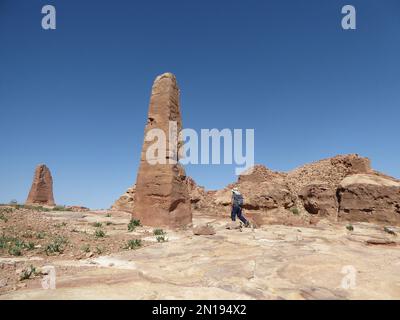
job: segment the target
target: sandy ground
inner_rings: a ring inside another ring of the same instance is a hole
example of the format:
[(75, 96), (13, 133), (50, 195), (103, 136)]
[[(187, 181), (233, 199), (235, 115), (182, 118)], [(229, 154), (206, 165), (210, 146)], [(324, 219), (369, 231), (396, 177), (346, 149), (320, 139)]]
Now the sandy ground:
[[(212, 236), (194, 236), (191, 229), (177, 231), (165, 230), (165, 242), (157, 242), (152, 228), (138, 227), (132, 232), (128, 232), (129, 213), (103, 211), (79, 213), (65, 212), (30, 212), (18, 211), (5, 214), (8, 222), (0, 221), (1, 234), (13, 234), (22, 240), (35, 242), (34, 249), (23, 249), (21, 256), (15, 256), (0, 247), (0, 299), (400, 299), (400, 240), (396, 235), (388, 234), (382, 227), (364, 223), (353, 223), (354, 231), (347, 230), (344, 224), (325, 222), (305, 227), (294, 227), (278, 225), (265, 225), (257, 229), (226, 230), (227, 219), (194, 214), (194, 224), (212, 223), (217, 233)], [(47, 255), (44, 248), (60, 235), (69, 240), (62, 253)], [(54, 267), (56, 289), (43, 289), (50, 276), (43, 266)], [(131, 239), (142, 239), (142, 247), (128, 250), (124, 244)], [(27, 279), (21, 281), (21, 273), (32, 265), (36, 271)], [(106, 233), (105, 237), (97, 238), (94, 233), (100, 228)], [(37, 234), (44, 231), (46, 234), (43, 239), (38, 239)], [(400, 229), (392, 228), (395, 232), (400, 233)], [(23, 238), (26, 231), (30, 234)]]

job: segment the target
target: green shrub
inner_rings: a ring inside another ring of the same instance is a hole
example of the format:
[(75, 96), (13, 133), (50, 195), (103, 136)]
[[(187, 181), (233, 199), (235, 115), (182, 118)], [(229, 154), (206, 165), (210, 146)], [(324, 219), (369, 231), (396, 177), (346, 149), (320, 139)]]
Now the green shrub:
[(1, 212), (0, 215), (0, 220), (5, 221), (3, 222), (8, 222), (8, 218), (5, 216), (3, 212)]
[(154, 235), (159, 236), (165, 235), (167, 233), (162, 229), (154, 229), (153, 232)]
[(98, 228), (102, 227), (102, 223), (98, 222), (94, 222), (96, 223), (93, 223), (93, 226), (97, 228)]
[(106, 234), (102, 229), (97, 229), (95, 232), (95, 237), (98, 238), (103, 238), (107, 235)]
[(130, 250), (138, 248), (142, 246), (142, 241), (139, 239), (132, 239), (134, 240), (129, 240), (124, 248), (126, 249), (130, 249)]
[(45, 249), (45, 251), (47, 255), (51, 255), (57, 253), (63, 253), (68, 242), (64, 237), (59, 236), (55, 238), (52, 243), (48, 244)]
[(43, 231), (40, 231), (42, 232), (38, 232), (36, 235), (36, 238), (39, 239), (44, 239), (46, 235), (47, 234)]
[(90, 246), (86, 244), (87, 245), (82, 246), (82, 248), (81, 248), (83, 252), (88, 253), (90, 252)]
[(346, 226), (346, 229), (349, 231), (354, 231), (354, 227), (350, 224)]
[(295, 207), (293, 208), (291, 208), (290, 211), (295, 215), (299, 215), (300, 213), (299, 209)]
[(131, 220), (128, 225), (128, 231), (130, 232), (134, 231), (136, 227), (141, 226), (140, 220), (132, 219)]
[(31, 266), (23, 270), (20, 276), (20, 281), (26, 280), (30, 278), (31, 278), (32, 275), (36, 275), (37, 273), (36, 269), (35, 267), (31, 265)]
[(161, 236), (157, 236), (156, 238), (157, 242), (161, 243), (159, 242), (165, 242), (169, 240), (163, 235)]

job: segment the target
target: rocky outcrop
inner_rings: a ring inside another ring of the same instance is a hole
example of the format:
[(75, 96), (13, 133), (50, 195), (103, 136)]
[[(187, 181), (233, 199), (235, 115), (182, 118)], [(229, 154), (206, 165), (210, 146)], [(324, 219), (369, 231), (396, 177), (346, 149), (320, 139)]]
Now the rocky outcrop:
[(28, 205), (34, 205), (55, 206), (54, 198), (53, 193), (53, 181), (51, 173), (48, 167), (43, 164), (41, 164), (36, 167), (32, 184), (26, 203)]
[(400, 224), (400, 181), (383, 177), (378, 175), (368, 174), (356, 174), (345, 178), (339, 185), (337, 192), (339, 203), (339, 220), (374, 222), (386, 224)]
[[(157, 77), (153, 85), (149, 108), (147, 124), (145, 130), (145, 137), (142, 150), (141, 160), (136, 182), (136, 188), (134, 204), (134, 217), (140, 220), (144, 225), (159, 226), (180, 227), (191, 223), (192, 219), (191, 207), (184, 168), (177, 162), (179, 156), (177, 151), (180, 144), (177, 133), (182, 129), (182, 123), (179, 102), (179, 91), (175, 76), (170, 73), (166, 73)], [(155, 138), (148, 135), (154, 128), (165, 134), (166, 150), (165, 156), (151, 153)], [(175, 131), (170, 132), (170, 121), (176, 124)]]
[(338, 202), (336, 196), (336, 190), (327, 184), (321, 183), (319, 184), (311, 184), (305, 187), (300, 191), (299, 196), (303, 203), (304, 207), (308, 213), (335, 218), (337, 217), (338, 206)]
[(119, 199), (115, 201), (111, 208), (111, 210), (119, 211), (123, 211), (133, 213), (134, 211), (134, 198), (136, 189), (136, 185), (134, 185), (125, 192)]

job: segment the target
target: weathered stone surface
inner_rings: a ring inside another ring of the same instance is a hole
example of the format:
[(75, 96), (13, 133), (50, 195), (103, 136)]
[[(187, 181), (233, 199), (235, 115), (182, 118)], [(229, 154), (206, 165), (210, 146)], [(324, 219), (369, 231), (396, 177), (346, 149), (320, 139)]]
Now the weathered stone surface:
[(304, 187), (300, 192), (299, 197), (302, 199), (304, 207), (309, 213), (313, 214), (317, 214), (323, 216), (327, 216), (337, 218), (338, 204), (336, 196), (336, 189), (331, 187), (327, 184), (312, 184)]
[(177, 132), (181, 132), (182, 124), (179, 102), (179, 91), (176, 80), (174, 75), (167, 73), (157, 77), (153, 85), (148, 115), (148, 119), (145, 131), (145, 138), (150, 130), (155, 129), (161, 130), (165, 133), (167, 146), (167, 150), (165, 158), (167, 163), (163, 164), (162, 163), (150, 164), (146, 155), (150, 147), (155, 141), (144, 141), (141, 156), (141, 160), (136, 182), (136, 188), (134, 210), (134, 217), (140, 219), (144, 225), (155, 226), (161, 226), (180, 227), (191, 223), (192, 219), (191, 208), (187, 185), (185, 181), (186, 177), (183, 167), (177, 162), (178, 158), (177, 147), (179, 145), (178, 136), (170, 136), (169, 131), (170, 121), (176, 122)]
[(119, 199), (115, 201), (111, 208), (111, 210), (122, 211), (124, 211), (132, 213), (134, 212), (134, 196), (135, 198), (136, 185), (134, 185), (125, 192)]
[(53, 206), (55, 205), (53, 193), (53, 182), (51, 173), (47, 166), (43, 164), (39, 164), (36, 168), (31, 188), (27, 199), (25, 204), (32, 205), (38, 205)]
[(339, 219), (351, 221), (355, 221), (374, 222), (388, 224), (400, 224), (400, 181), (370, 174), (357, 174), (346, 177), (340, 184), (338, 189), (339, 211)]
[(214, 235), (216, 232), (212, 225), (208, 224), (204, 224), (202, 225), (198, 225), (193, 228), (193, 234), (196, 235)]

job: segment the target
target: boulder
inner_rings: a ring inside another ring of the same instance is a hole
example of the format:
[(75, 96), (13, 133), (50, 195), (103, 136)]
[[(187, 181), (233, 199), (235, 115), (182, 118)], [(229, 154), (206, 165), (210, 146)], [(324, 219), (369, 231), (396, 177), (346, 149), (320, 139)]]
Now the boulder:
[(299, 196), (303, 203), (304, 207), (308, 213), (324, 216), (337, 217), (338, 205), (336, 194), (336, 189), (331, 187), (327, 184), (311, 184), (304, 187), (300, 192)]
[(43, 164), (41, 164), (36, 167), (32, 184), (26, 203), (28, 205), (34, 205), (55, 206), (54, 198), (53, 193), (53, 181), (51, 173), (48, 167)]
[(376, 222), (386, 224), (400, 224), (400, 181), (392, 178), (388, 178), (377, 175), (369, 174), (357, 174), (346, 177), (340, 184), (337, 191), (339, 206), (339, 211), (338, 216), (340, 220), (353, 221)]
[(194, 227), (193, 230), (193, 234), (196, 235), (214, 235), (216, 232), (214, 228), (209, 224), (204, 224), (206, 225), (199, 225)]

